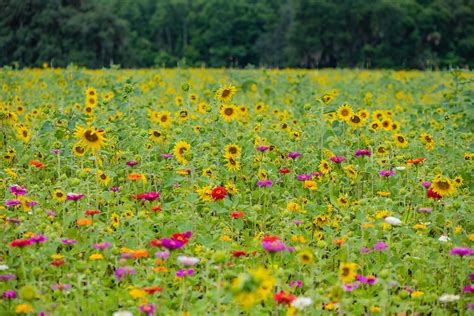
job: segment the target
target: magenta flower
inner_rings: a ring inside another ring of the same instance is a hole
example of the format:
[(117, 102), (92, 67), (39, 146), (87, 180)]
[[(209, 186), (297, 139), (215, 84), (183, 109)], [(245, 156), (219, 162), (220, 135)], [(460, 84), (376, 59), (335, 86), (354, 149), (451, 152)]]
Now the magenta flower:
[(345, 157), (341, 156), (334, 156), (330, 158), (330, 160), (336, 163), (340, 163), (344, 161), (345, 161)]
[(63, 239), (61, 242), (64, 244), (69, 245), (76, 244), (77, 242), (77, 240), (71, 239)]
[(395, 172), (393, 171), (395, 170), (381, 170), (380, 172), (379, 170), (379, 175), (384, 177), (388, 177), (393, 176)]
[(289, 285), (291, 287), (298, 287), (296, 288), (302, 287), (302, 281), (300, 280), (293, 280), (295, 281), (291, 281)]
[(14, 199), (12, 200), (6, 200), (5, 202), (5, 206), (9, 207), (16, 206), (21, 204), (21, 201)]
[(454, 248), (449, 251), (449, 254), (454, 255), (466, 256), (470, 256), (474, 254), (474, 252), (469, 248)]
[(360, 149), (356, 151), (355, 155), (356, 157), (361, 156), (371, 156), (371, 152), (369, 150), (365, 149)]
[(53, 285), (52, 284), (51, 289), (56, 290), (61, 290), (70, 289), (72, 286), (69, 284), (56, 284), (58, 285)]
[(422, 186), (426, 188), (429, 188), (431, 186), (431, 182), (427, 181), (425, 181), (421, 183)]
[(23, 195), (27, 194), (27, 191), (25, 187), (23, 186), (16, 185), (12, 185), (9, 189), (12, 194), (17, 195)]
[(474, 285), (466, 285), (465, 287), (464, 285), (463, 292), (472, 293), (474, 292)]
[(181, 242), (182, 241), (166, 238), (164, 238), (160, 240), (161, 242), (161, 246), (170, 250), (173, 250), (178, 249), (184, 246), (185, 243)]
[(385, 243), (381, 241), (380, 241), (376, 243), (373, 247), (374, 250), (379, 251), (383, 251), (387, 249), (388, 247), (389, 246)]
[(6, 299), (11, 299), (16, 298), (16, 292), (13, 290), (9, 290), (2, 292), (2, 297)]
[(0, 281), (2, 281), (16, 279), (16, 275), (12, 274), (3, 274), (1, 275), (0, 276)]
[(126, 165), (130, 166), (134, 166), (139, 164), (139, 162), (135, 161), (130, 161), (126, 162)]
[(150, 316), (154, 315), (155, 307), (154, 305), (150, 304), (145, 304), (147, 305), (143, 305), (139, 306), (140, 311), (144, 313), (148, 316)]
[(474, 280), (474, 274), (470, 274), (468, 277), (469, 280)]
[(303, 181), (311, 179), (311, 175), (309, 174), (300, 174), (302, 175), (297, 175), (297, 179), (300, 181)]
[(261, 180), (257, 181), (257, 186), (263, 187), (262, 186), (268, 187), (266, 186), (272, 186), (273, 184), (274, 183), (270, 180)]
[(291, 152), (293, 153), (290, 153), (286, 156), (289, 158), (293, 159), (297, 158), (301, 156), (301, 154), (296, 152)]
[(343, 285), (343, 289), (348, 292), (352, 292), (353, 290), (358, 288), (358, 283), (346, 283)]
[(264, 152), (268, 150), (270, 148), (267, 146), (258, 146), (255, 148), (259, 151)]
[(112, 187), (111, 186), (110, 191), (114, 192), (117, 192), (119, 189), (119, 187)]
[(108, 248), (110, 246), (110, 242), (105, 242), (101, 243), (95, 243), (93, 244), (93, 248), (102, 250)]
[(62, 150), (60, 149), (53, 149), (49, 151), (56, 154), (58, 154), (62, 152)]
[(296, 225), (300, 225), (304, 223), (304, 221), (302, 220), (293, 220), (292, 222)]
[(29, 201), (25, 203), (27, 204), (25, 205), (32, 207), (36, 206), (38, 204), (37, 201)]
[(418, 212), (424, 213), (428, 213), (432, 212), (432, 208), (420, 208), (419, 207)]
[(362, 275), (357, 275), (356, 278), (357, 281), (361, 283), (366, 284), (372, 285), (376, 283), (376, 277), (372, 276), (370, 276), (366, 277)]
[(189, 276), (193, 275), (195, 271), (192, 269), (187, 270), (185, 269), (181, 269), (176, 272), (176, 276), (179, 277)]
[(143, 193), (132, 195), (133, 198), (148, 201), (153, 201), (159, 199), (160, 195), (160, 193), (159, 192), (151, 191), (153, 192)]
[(165, 260), (169, 258), (170, 254), (168, 251), (159, 251), (155, 253), (155, 256), (160, 259), (165, 259)]
[(283, 242), (277, 241), (263, 241), (262, 243), (262, 247), (269, 252), (274, 253), (274, 252), (278, 252), (286, 250), (291, 252), (295, 249), (291, 247), (287, 247)]
[(72, 193), (67, 193), (67, 197), (66, 195), (67, 200), (77, 201), (78, 200), (84, 197), (86, 195), (82, 194)]
[(160, 156), (167, 159), (168, 158), (174, 157), (173, 156), (173, 154), (171, 154), (161, 153)]
[(361, 253), (366, 254), (372, 252), (372, 248), (365, 247), (361, 247), (359, 250)]
[(32, 237), (31, 236), (30, 241), (33, 243), (42, 243), (46, 241), (48, 239), (45, 236), (41, 235), (37, 235)]

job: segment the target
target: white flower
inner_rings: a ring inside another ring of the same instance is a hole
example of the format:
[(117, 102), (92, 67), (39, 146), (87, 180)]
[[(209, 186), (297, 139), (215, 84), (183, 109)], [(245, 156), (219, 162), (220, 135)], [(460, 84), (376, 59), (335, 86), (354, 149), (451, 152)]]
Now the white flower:
[(0, 265), (0, 271), (6, 270), (10, 268), (6, 265)]
[(116, 311), (118, 312), (114, 312), (113, 315), (114, 316), (133, 316), (133, 313), (129, 311)]
[(116, 311), (118, 312), (114, 312), (113, 315), (114, 316), (133, 316), (133, 313), (129, 311)]
[(438, 240), (442, 242), (446, 242), (451, 240), (448, 236), (444, 235), (441, 235)]
[(385, 218), (385, 222), (392, 225), (401, 225), (402, 221), (401, 223), (400, 219), (390, 216), (389, 216)]
[(394, 168), (401, 171), (406, 169), (406, 167), (404, 166), (398, 166), (396, 167)]
[(185, 266), (192, 266), (196, 264), (201, 260), (199, 259), (194, 257), (182, 256), (178, 256), (177, 259), (179, 262)]
[(311, 298), (303, 297), (297, 297), (290, 305), (299, 310), (302, 310), (306, 307), (312, 304), (312, 300)]
[(452, 302), (460, 299), (460, 297), (459, 295), (447, 294), (443, 294), (437, 299), (441, 302)]

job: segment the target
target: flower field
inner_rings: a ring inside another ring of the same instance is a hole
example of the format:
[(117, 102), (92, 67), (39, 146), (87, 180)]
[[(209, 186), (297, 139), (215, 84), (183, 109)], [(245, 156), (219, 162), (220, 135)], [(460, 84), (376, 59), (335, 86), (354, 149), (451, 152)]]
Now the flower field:
[(332, 70), (226, 70), (222, 69), (90, 70), (72, 67), (61, 69), (0, 70), (1, 180), (0, 315), (337, 315), (468, 315), (474, 311), (474, 238), (472, 184), (474, 102), (473, 73), (457, 71), (447, 72)]

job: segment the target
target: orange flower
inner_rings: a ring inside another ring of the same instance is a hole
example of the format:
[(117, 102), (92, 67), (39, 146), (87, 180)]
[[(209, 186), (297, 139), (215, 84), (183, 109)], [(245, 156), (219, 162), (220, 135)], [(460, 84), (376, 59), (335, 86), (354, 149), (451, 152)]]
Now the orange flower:
[(78, 219), (76, 223), (77, 223), (78, 226), (88, 226), (92, 225), (93, 221), (91, 219), (85, 218), (80, 218), (82, 219)]
[(151, 211), (156, 212), (162, 211), (161, 210), (161, 206), (157, 205), (158, 206), (153, 206), (151, 207)]
[(408, 160), (407, 163), (410, 164), (414, 164), (416, 165), (420, 163), (426, 159), (422, 157), (418, 157), (420, 158), (417, 158), (413, 160)]
[(168, 269), (167, 268), (163, 266), (161, 266), (153, 268), (153, 271), (156, 272), (168, 272)]
[(127, 179), (130, 180), (134, 181), (139, 180), (144, 180), (142, 181), (146, 182), (146, 178), (143, 174), (137, 173), (130, 173), (129, 175), (128, 173)]
[(332, 243), (336, 245), (342, 246), (346, 241), (348, 239), (345, 237), (341, 237), (343, 238), (333, 240)]
[(30, 166), (33, 166), (39, 169), (40, 169), (44, 168), (44, 164), (37, 160), (30, 160), (29, 163)]
[(134, 255), (135, 258), (144, 258), (148, 257), (148, 253), (149, 254), (147, 250), (143, 249), (138, 249), (140, 250), (136, 250), (133, 255)]

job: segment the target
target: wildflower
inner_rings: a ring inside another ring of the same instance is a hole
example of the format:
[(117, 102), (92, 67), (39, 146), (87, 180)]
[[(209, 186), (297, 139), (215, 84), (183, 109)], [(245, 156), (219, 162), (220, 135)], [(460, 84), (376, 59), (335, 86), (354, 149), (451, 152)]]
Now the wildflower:
[(463, 292), (468, 293), (473, 293), (474, 291), (474, 285), (467, 285), (463, 287)]
[(101, 254), (92, 254), (89, 256), (89, 260), (103, 260), (104, 258), (105, 257)]
[(61, 241), (64, 244), (69, 245), (76, 244), (77, 242), (77, 240), (71, 239), (65, 239)]
[(53, 290), (61, 290), (70, 289), (72, 286), (69, 284), (59, 284), (55, 285), (52, 285), (51, 288)]
[(193, 275), (195, 271), (192, 269), (187, 270), (183, 269), (182, 270), (178, 270), (176, 273), (176, 276), (179, 277), (189, 276)]
[(369, 150), (365, 149), (360, 149), (356, 151), (355, 155), (356, 157), (363, 156), (371, 156), (371, 152)]
[(312, 191), (316, 190), (317, 188), (317, 183), (315, 181), (311, 181), (307, 180), (303, 182), (303, 188), (307, 188)]
[(393, 176), (395, 172), (392, 170), (381, 170), (380, 172), (379, 170), (379, 175), (384, 177), (388, 177)]
[(16, 275), (12, 274), (0, 274), (0, 281), (2, 281), (16, 279)]
[(5, 206), (9, 207), (14, 206), (21, 205), (21, 201), (19, 200), (6, 200), (5, 202)]
[(166, 159), (173, 157), (173, 154), (171, 154), (161, 153), (160, 156)]
[(451, 240), (448, 236), (444, 235), (441, 236), (437, 239), (442, 242), (447, 242)]
[(245, 213), (243, 212), (232, 212), (231, 215), (232, 218), (239, 218), (245, 216)]
[(447, 294), (443, 294), (437, 299), (441, 302), (453, 302), (460, 299), (460, 297), (459, 295)]
[(284, 174), (286, 174), (290, 172), (291, 171), (287, 168), (282, 168), (277, 172)]
[(178, 256), (177, 259), (179, 262), (185, 266), (192, 266), (196, 264), (201, 260), (199, 259), (194, 257), (182, 256)]
[(168, 251), (159, 251), (155, 253), (156, 258), (165, 259), (165, 260), (169, 258), (170, 254), (170, 252)]
[(85, 196), (84, 194), (80, 194), (74, 193), (69, 192), (68, 194), (67, 192), (66, 199), (69, 200), (76, 201), (84, 197)]
[(301, 156), (301, 154), (296, 152), (291, 152), (293, 153), (290, 153), (286, 156), (289, 158), (293, 159), (297, 158)]
[(15, 185), (11, 185), (9, 189), (12, 194), (17, 195), (23, 195), (27, 194), (27, 191), (25, 187), (23, 186)]
[(449, 251), (450, 256), (451, 255), (468, 256), (472, 256), (474, 253), (474, 251), (469, 248), (454, 248)]
[(343, 289), (347, 292), (351, 292), (355, 289), (357, 289), (359, 285), (357, 284), (359, 283), (346, 283), (342, 285)]
[(262, 247), (269, 252), (274, 253), (274, 252), (278, 252), (286, 250), (292, 252), (290, 251), (294, 251), (294, 248), (290, 247), (287, 247), (283, 242), (279, 241), (263, 241), (262, 243)]
[(341, 156), (334, 156), (330, 157), (330, 160), (334, 162), (339, 164), (340, 163), (344, 161), (345, 159), (345, 157)]
[(391, 225), (401, 225), (402, 223), (399, 219), (391, 216), (385, 217), (385, 222)]
[(257, 186), (261, 186), (260, 187), (264, 186), (265, 187), (274, 185), (272, 184), (274, 183), (270, 180), (260, 180), (258, 181), (257, 182)]
[(17, 296), (15, 291), (13, 290), (6, 290), (8, 291), (3, 291), (2, 293), (2, 297), (6, 299), (12, 299), (17, 297), (15, 296)]
[(34, 243), (29, 239), (18, 239), (11, 242), (10, 242), (9, 246), (13, 248), (13, 247), (17, 247), (21, 248), (32, 245)]
[(122, 279), (128, 275), (134, 275), (136, 272), (134, 268), (132, 267), (121, 267), (115, 269), (114, 275), (117, 279), (118, 282), (121, 282)]
[(134, 166), (139, 164), (139, 162), (135, 161), (130, 161), (126, 162), (126, 165), (130, 166)]
[(93, 244), (93, 248), (101, 250), (108, 248), (110, 246), (110, 242), (105, 242), (101, 243), (95, 243)]
[(140, 305), (139, 307), (140, 311), (147, 315), (147, 316), (151, 316), (154, 315), (155, 307), (155, 306), (151, 304), (147, 304), (145, 305)]
[(310, 264), (313, 263), (314, 259), (314, 255), (311, 251), (307, 250), (303, 250), (298, 253), (298, 255), (299, 261), (304, 265)]
[(285, 292), (286, 291), (281, 290), (281, 291), (275, 294), (274, 293), (274, 298), (275, 302), (280, 303), (278, 304), (290, 305), (296, 298), (297, 297), (290, 294)]
[(227, 194), (227, 192), (225, 188), (220, 186), (216, 186), (218, 187), (213, 188), (211, 194), (214, 201), (221, 200), (225, 198)]
[(117, 311), (112, 314), (112, 316), (133, 316), (133, 313), (129, 311), (124, 310), (122, 311)]
[(46, 241), (48, 239), (45, 236), (41, 235), (37, 235), (32, 237), (31, 236), (30, 241), (33, 243), (42, 243)]
[(387, 249), (388, 247), (389, 246), (385, 243), (381, 241), (378, 242), (373, 246), (374, 250), (379, 251), (383, 251)]
[(20, 304), (15, 307), (15, 312), (18, 313), (29, 313), (33, 311), (33, 307), (31, 305), (27, 304)]
[(303, 310), (308, 306), (312, 304), (313, 302), (311, 298), (303, 297), (297, 297), (296, 299), (292, 301), (291, 306), (299, 310)]

